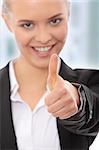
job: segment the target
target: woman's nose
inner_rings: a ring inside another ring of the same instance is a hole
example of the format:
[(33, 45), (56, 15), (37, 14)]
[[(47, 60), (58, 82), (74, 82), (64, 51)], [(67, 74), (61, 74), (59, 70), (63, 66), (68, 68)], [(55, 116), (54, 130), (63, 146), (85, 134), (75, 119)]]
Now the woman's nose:
[(37, 31), (35, 35), (35, 41), (38, 42), (43, 43), (41, 44), (49, 43), (47, 42), (51, 41), (52, 37), (50, 32), (46, 29), (42, 28), (44, 29), (39, 28), (41, 29), (37, 29)]

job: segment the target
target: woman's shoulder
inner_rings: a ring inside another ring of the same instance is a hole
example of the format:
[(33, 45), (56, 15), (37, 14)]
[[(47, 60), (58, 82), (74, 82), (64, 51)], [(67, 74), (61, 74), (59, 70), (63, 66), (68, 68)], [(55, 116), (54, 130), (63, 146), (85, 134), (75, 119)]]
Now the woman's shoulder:
[(73, 69), (69, 67), (69, 66), (65, 64), (63, 60), (61, 60), (61, 63), (60, 74), (64, 79), (74, 82), (75, 81), (79, 81), (85, 83), (91, 81), (98, 83), (99, 83), (99, 70), (97, 69), (91, 69), (81, 68)]
[(9, 70), (9, 62), (8, 64), (0, 69), (0, 81), (1, 79), (1, 78), (8, 74)]

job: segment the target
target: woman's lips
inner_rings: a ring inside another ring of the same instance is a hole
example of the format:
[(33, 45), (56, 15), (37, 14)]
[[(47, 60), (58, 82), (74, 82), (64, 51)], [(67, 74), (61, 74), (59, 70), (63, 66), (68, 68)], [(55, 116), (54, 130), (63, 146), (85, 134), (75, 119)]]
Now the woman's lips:
[(47, 57), (50, 53), (50, 52), (55, 45), (51, 45), (53, 46), (40, 47), (32, 47), (32, 50), (40, 57)]

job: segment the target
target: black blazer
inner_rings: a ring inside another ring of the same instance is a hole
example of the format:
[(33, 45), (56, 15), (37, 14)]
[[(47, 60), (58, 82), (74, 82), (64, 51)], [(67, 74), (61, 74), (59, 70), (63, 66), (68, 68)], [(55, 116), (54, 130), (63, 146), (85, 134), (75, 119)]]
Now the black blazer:
[[(60, 74), (64, 79), (74, 83), (78, 83), (80, 87), (80, 93), (83, 100), (83, 109), (77, 113), (77, 114), (70, 118), (65, 120), (61, 120), (57, 118), (57, 126), (59, 135), (61, 150), (88, 150), (90, 145), (93, 141), (99, 129), (99, 71), (97, 70), (82, 70), (84, 69), (73, 70), (66, 65), (65, 65), (63, 61), (62, 60), (61, 67), (59, 74)], [(6, 67), (1, 70), (0, 71), (0, 150), (18, 150), (17, 146), (17, 142), (13, 124), (11, 106), (10, 95), (10, 91), (9, 70), (9, 63)]]

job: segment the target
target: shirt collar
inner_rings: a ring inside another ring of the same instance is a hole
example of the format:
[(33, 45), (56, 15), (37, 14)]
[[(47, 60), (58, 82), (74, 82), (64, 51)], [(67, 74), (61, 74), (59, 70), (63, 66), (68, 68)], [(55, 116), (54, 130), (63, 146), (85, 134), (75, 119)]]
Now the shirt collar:
[(9, 65), (9, 74), (11, 87), (11, 93), (14, 92), (14, 93), (18, 90), (19, 86), (17, 81), (16, 78), (13, 65), (14, 65), (14, 61), (11, 61)]
[[(10, 79), (11, 89), (10, 88), (11, 92), (11, 101), (16, 102), (23, 102), (24, 104), (24, 102), (19, 95), (17, 91), (18, 91), (19, 86), (15, 75), (14, 66), (13, 68), (14, 64), (14, 61), (11, 61), (9, 65), (9, 75)], [(46, 90), (45, 92), (42, 97), (41, 97), (39, 102), (34, 110), (35, 111), (41, 107), (45, 105), (44, 97), (46, 96), (47, 92)]]

